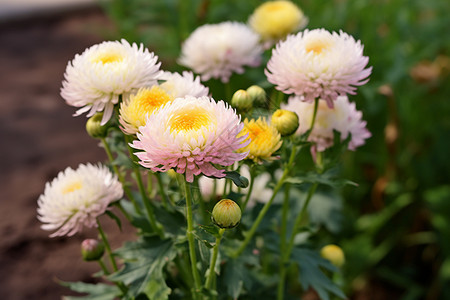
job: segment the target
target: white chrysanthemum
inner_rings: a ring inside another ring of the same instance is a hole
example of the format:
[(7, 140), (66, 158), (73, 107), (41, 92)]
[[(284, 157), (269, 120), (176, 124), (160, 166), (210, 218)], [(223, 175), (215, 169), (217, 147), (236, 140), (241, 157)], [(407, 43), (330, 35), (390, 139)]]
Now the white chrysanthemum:
[(249, 144), (245, 140), (247, 136), (237, 137), (243, 126), (238, 115), (230, 106), (222, 101), (216, 103), (213, 99), (206, 97), (197, 98), (190, 96), (186, 96), (167, 103), (147, 117), (146, 125), (140, 128), (137, 134), (138, 139), (132, 143), (132, 147), (145, 151), (136, 153), (141, 165), (152, 170), (165, 172), (173, 168), (180, 174), (185, 174), (187, 181), (192, 182), (194, 175), (204, 174), (208, 176), (225, 177), (224, 170), (215, 169), (217, 165), (228, 166), (246, 157), (248, 153), (237, 153), (235, 151)]
[(181, 98), (189, 95), (190, 96), (197, 97), (208, 96), (209, 89), (200, 82), (200, 77), (194, 77), (193, 73), (185, 71), (181, 74), (177, 73), (165, 72), (161, 75), (161, 80), (165, 80), (165, 82), (161, 83), (160, 86), (165, 92), (175, 99), (176, 98)]
[(366, 83), (371, 72), (372, 68), (366, 68), (369, 59), (363, 55), (363, 46), (351, 36), (341, 31), (339, 34), (335, 32), (331, 33), (323, 29), (306, 30), (295, 35), (288, 36), (286, 40), (279, 43), (273, 51), (265, 72), (269, 82), (273, 83), (277, 89), (285, 93), (303, 96), (305, 102), (313, 102), (317, 97), (326, 101), (329, 107), (333, 107), (333, 101), (340, 95), (355, 94), (356, 87)]
[(178, 63), (191, 69), (196, 73), (201, 74), (202, 80), (206, 81), (212, 78), (221, 79), (223, 83), (228, 81), (233, 72), (240, 73), (244, 73), (244, 66), (250, 66), (254, 67), (259, 65), (261, 61), (262, 48), (259, 42), (259, 36), (244, 24), (230, 21), (217, 24), (207, 24), (197, 28), (183, 44), (182, 49), (182, 53)]
[(61, 95), (70, 106), (81, 107), (75, 114), (77, 116), (88, 111), (88, 117), (92, 116), (95, 112), (104, 111), (102, 125), (108, 121), (113, 113), (114, 105), (118, 103), (119, 95), (134, 92), (143, 87), (149, 87), (157, 83), (160, 73), (159, 69), (160, 65), (157, 61), (158, 57), (151, 53), (141, 44), (139, 47), (135, 44), (130, 45), (126, 40), (119, 41), (108, 41), (93, 46), (87, 49), (80, 55), (77, 54), (73, 60), (68, 63), (64, 76), (63, 86), (61, 90)]
[[(351, 133), (351, 139), (348, 146), (349, 150), (354, 150), (365, 143), (365, 139), (369, 138), (371, 134), (366, 127), (366, 122), (362, 120), (362, 112), (358, 111), (354, 103), (350, 102), (346, 96), (339, 96), (334, 103), (334, 108), (330, 108), (323, 102), (319, 102), (319, 104), (314, 127), (308, 139), (315, 143), (315, 149), (320, 152), (333, 145), (333, 139), (334, 135), (333, 130), (340, 132), (341, 136), (341, 140), (345, 140)], [(314, 103), (309, 103), (301, 101), (298, 96), (293, 96), (288, 99), (288, 104), (281, 105), (283, 109), (293, 111), (297, 113), (303, 125), (297, 130), (297, 134), (303, 134), (308, 130), (312, 120), (314, 109)]]
[(44, 194), (41, 195), (38, 200), (38, 219), (45, 224), (40, 227), (45, 230), (57, 230), (49, 237), (61, 236), (66, 235), (71, 236), (82, 230), (83, 226), (90, 227), (96, 226), (96, 218), (104, 213), (110, 203), (120, 199), (123, 194), (122, 185), (112, 173), (105, 166), (88, 164), (86, 165), (80, 164), (78, 168), (74, 170), (69, 167), (59, 173), (57, 177), (51, 182), (46, 183)]

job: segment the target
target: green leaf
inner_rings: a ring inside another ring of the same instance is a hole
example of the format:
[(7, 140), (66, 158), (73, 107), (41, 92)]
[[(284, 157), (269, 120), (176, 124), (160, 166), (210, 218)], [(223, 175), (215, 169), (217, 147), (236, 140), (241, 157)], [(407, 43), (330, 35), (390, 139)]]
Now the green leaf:
[(96, 284), (92, 284), (80, 282), (65, 282), (59, 281), (59, 284), (68, 287), (73, 291), (81, 293), (86, 293), (89, 295), (78, 297), (68, 296), (64, 296), (63, 299), (68, 300), (82, 299), (87, 300), (110, 300), (120, 296), (121, 292), (117, 286), (104, 284), (100, 283)]
[(234, 299), (238, 298), (243, 288), (244, 279), (245, 271), (245, 267), (243, 263), (237, 259), (229, 259), (225, 265), (223, 278), (225, 283), (223, 283), (226, 288), (227, 294)]
[(242, 188), (247, 188), (249, 185), (249, 180), (245, 177), (240, 175), (238, 172), (234, 171), (225, 171), (226, 176), (225, 177), (225, 178), (231, 179), (236, 186)]
[(328, 261), (320, 257), (320, 256), (317, 252), (307, 249), (297, 248), (292, 251), (291, 259), (299, 266), (299, 280), (304, 290), (308, 290), (311, 286), (318, 294), (322, 300), (330, 300), (330, 293), (340, 298), (345, 299), (346, 297), (344, 293), (322, 272), (321, 267), (332, 272), (336, 272), (336, 268)]
[(163, 270), (164, 266), (176, 256), (176, 252), (171, 239), (161, 240), (157, 237), (153, 236), (149, 237), (143, 237), (135, 242), (129, 242), (115, 252), (125, 261), (124, 268), (118, 272), (109, 276), (109, 279), (113, 281), (122, 281), (129, 286), (129, 292), (134, 296), (144, 293), (150, 299), (168, 299), (171, 290), (164, 281)]
[(112, 212), (110, 211), (106, 211), (106, 215), (107, 215), (116, 222), (120, 230), (121, 232), (122, 230), (122, 226), (120, 218)]

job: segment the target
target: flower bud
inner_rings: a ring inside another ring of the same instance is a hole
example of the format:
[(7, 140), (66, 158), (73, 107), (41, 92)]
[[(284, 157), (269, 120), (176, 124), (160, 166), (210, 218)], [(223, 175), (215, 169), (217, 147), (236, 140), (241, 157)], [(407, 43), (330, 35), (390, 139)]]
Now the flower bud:
[(104, 244), (94, 239), (87, 239), (82, 242), (81, 247), (81, 253), (84, 261), (94, 261), (98, 260), (103, 256), (104, 252)]
[(251, 109), (253, 104), (253, 100), (245, 90), (240, 89), (236, 91), (233, 95), (231, 102), (232, 106), (236, 107), (239, 111), (245, 112), (250, 110)]
[(251, 85), (246, 91), (247, 93), (253, 101), (254, 102), (257, 104), (264, 104), (266, 101), (266, 93), (264, 89), (256, 85)]
[(229, 229), (235, 227), (239, 224), (241, 217), (241, 210), (239, 206), (232, 200), (228, 199), (221, 199), (214, 207), (212, 213), (212, 220), (214, 224), (221, 228), (227, 228)]
[(86, 124), (86, 130), (91, 137), (96, 138), (102, 138), (106, 137), (108, 128), (106, 125), (102, 126), (101, 124), (102, 116), (103, 118), (103, 113), (96, 113), (95, 115), (88, 119), (87, 123)]
[(345, 262), (345, 257), (342, 249), (338, 246), (333, 244), (330, 244), (323, 247), (320, 252), (320, 255), (324, 258), (328, 260), (334, 265), (337, 267), (341, 267)]
[(273, 126), (277, 129), (281, 136), (287, 136), (291, 135), (296, 132), (299, 126), (299, 120), (298, 115), (294, 112), (282, 109), (279, 109), (273, 113), (271, 122)]

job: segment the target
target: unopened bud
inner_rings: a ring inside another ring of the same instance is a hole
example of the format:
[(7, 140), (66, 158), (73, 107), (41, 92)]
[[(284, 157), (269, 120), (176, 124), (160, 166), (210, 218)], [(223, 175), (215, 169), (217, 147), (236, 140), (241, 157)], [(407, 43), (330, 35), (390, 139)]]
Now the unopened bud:
[(212, 220), (218, 227), (223, 228), (227, 228), (229, 229), (235, 227), (239, 224), (241, 217), (241, 210), (239, 206), (232, 200), (228, 199), (221, 199), (214, 207), (212, 213)]
[(88, 261), (94, 261), (98, 260), (103, 256), (105, 248), (103, 243), (95, 239), (87, 239), (82, 242), (81, 247), (81, 251), (83, 259), (83, 260)]
[(237, 108), (239, 112), (240, 111), (245, 112), (250, 110), (251, 109), (253, 104), (253, 100), (245, 90), (240, 89), (236, 91), (233, 95), (231, 102), (232, 106)]
[(254, 102), (257, 104), (264, 104), (266, 101), (266, 93), (264, 89), (256, 85), (251, 85), (246, 91), (252, 100)]
[(104, 125), (104, 126), (101, 125), (101, 121), (103, 116), (103, 113), (96, 113), (95, 115), (88, 119), (87, 123), (86, 124), (86, 130), (91, 137), (96, 138), (102, 138), (106, 137), (108, 126)]
[(330, 244), (323, 247), (320, 252), (320, 255), (324, 258), (328, 260), (334, 265), (337, 267), (341, 267), (345, 262), (345, 257), (342, 249), (338, 246), (333, 244)]
[(298, 115), (294, 112), (282, 109), (279, 109), (273, 113), (271, 122), (273, 126), (277, 129), (281, 136), (287, 136), (291, 135), (296, 132), (299, 126), (299, 120)]

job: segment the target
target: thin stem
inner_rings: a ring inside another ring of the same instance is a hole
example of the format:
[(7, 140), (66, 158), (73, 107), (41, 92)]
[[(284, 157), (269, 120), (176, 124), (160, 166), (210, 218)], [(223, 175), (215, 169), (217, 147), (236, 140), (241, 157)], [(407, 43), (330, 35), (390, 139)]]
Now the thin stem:
[(106, 236), (98, 219), (98, 218), (96, 219), (97, 223), (97, 228), (104, 244), (105, 246), (106, 253), (108, 254), (110, 261), (114, 271), (118, 271), (117, 265), (112, 253), (110, 245)]
[(157, 180), (158, 186), (162, 201), (163, 206), (166, 207), (167, 207), (167, 204), (169, 201), (165, 191), (161, 175), (159, 172), (155, 172), (157, 173), (154, 173)]
[(149, 197), (152, 197), (153, 189), (153, 183), (152, 176), (152, 172), (148, 171), (150, 172), (147, 172), (147, 194), (151, 196)]
[(201, 289), (201, 282), (199, 274), (197, 267), (197, 261), (195, 249), (194, 239), (193, 232), (194, 228), (193, 223), (194, 222), (192, 212), (192, 204), (191, 193), (186, 180), (184, 180), (184, 186), (186, 202), (186, 210), (187, 226), (187, 230), (186, 234), (188, 239), (190, 259), (191, 261), (192, 274), (194, 279), (194, 290), (193, 297), (194, 299), (198, 298), (197, 296)]
[(314, 108), (313, 115), (310, 126), (309, 130), (307, 131), (305, 136), (304, 139), (305, 141), (308, 140), (309, 137), (312, 131), (315, 124), (315, 122), (318, 110), (319, 98), (316, 98), (314, 104)]
[(103, 259), (99, 259), (97, 260), (99, 264), (105, 275), (109, 275), (110, 273), (106, 266), (102, 260)]
[(225, 90), (225, 100), (226, 102), (231, 103), (232, 94), (231, 85), (230, 81), (224, 84)]
[(213, 254), (211, 258), (209, 272), (205, 285), (206, 289), (210, 289), (215, 276), (215, 267), (219, 251), (219, 247), (225, 230), (226, 229), (222, 228), (219, 231), (219, 235), (216, 239), (216, 243), (213, 249)]
[[(282, 256), (286, 249), (286, 242), (287, 220), (288, 212), (289, 208), (289, 204), (290, 184), (286, 183), (284, 191), (284, 199), (282, 209), (282, 220), (280, 234), (280, 252)], [(286, 269), (283, 257), (280, 257), (280, 280), (278, 286), (277, 300), (282, 300), (284, 296), (284, 285), (286, 273)]]
[(292, 231), (287, 248), (285, 252), (285, 261), (288, 261), (294, 245), (294, 241), (296, 234), (303, 219), (307, 211), (307, 208), (311, 199), (315, 192), (318, 186), (318, 184), (316, 181), (311, 187), (308, 192), (307, 197), (302, 207), (301, 212), (297, 215)]
[(243, 203), (242, 208), (241, 207), (242, 212), (244, 212), (246, 208), (252, 193), (254, 184), (254, 172), (253, 167), (250, 167), (250, 174), (249, 178), (250, 182), (249, 189), (248, 189), (246, 197)]
[(225, 179), (222, 195), (222, 197), (225, 197), (227, 194), (227, 189), (228, 181), (225, 177), (224, 181)]
[(243, 242), (236, 252), (233, 253), (232, 257), (238, 257), (244, 250), (252, 238), (255, 233), (257, 228), (261, 222), (267, 212), (273, 201), (276, 195), (283, 185), (284, 181), (287, 177), (292, 166), (294, 162), (297, 151), (297, 147), (294, 145), (288, 162), (286, 166), (282, 176), (275, 187), (273, 191), (272, 195), (270, 199), (263, 207), (259, 213), (257, 218), (254, 222), (250, 230), (247, 232), (245, 240)]
[(117, 176), (123, 187), (124, 192), (127, 197), (132, 203), (135, 209), (138, 214), (142, 214), (141, 210), (138, 204), (134, 198), (128, 187), (125, 182), (125, 180), (123, 176), (115, 164), (113, 163), (114, 161), (111, 150), (105, 138), (102, 138), (101, 140), (104, 147), (106, 153), (114, 171)]

